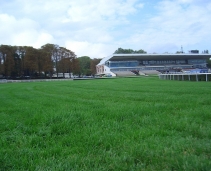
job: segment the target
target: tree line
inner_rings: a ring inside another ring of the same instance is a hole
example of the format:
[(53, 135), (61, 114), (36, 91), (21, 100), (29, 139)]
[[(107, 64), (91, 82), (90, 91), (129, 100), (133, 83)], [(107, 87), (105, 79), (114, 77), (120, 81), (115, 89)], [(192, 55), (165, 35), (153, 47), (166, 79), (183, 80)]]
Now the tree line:
[[(34, 78), (52, 78), (52, 76), (61, 77), (61, 72), (64, 78), (65, 73), (73, 74), (80, 76), (88, 75), (92, 75), (96, 74), (96, 65), (99, 63), (101, 59), (92, 59), (87, 56), (77, 57), (75, 53), (68, 49), (55, 44), (48, 44), (50, 43), (44, 45), (37, 49), (30, 46), (20, 46), (0, 45), (0, 78), (23, 78), (27, 77)], [(148, 53), (142, 49), (136, 50), (119, 48), (113, 53), (118, 54), (129, 54), (144, 53)], [(207, 66), (211, 68), (211, 60), (207, 60)], [(207, 53), (209, 51), (203, 51)]]
[(20, 46), (0, 45), (0, 75), (5, 78), (23, 78), (27, 77), (34, 78), (52, 78), (53, 75), (56, 75), (57, 79), (59, 77), (59, 73), (63, 73), (63, 78), (65, 73), (71, 73), (77, 75), (93, 75), (97, 72), (95, 66), (99, 63), (100, 59), (91, 59), (88, 57), (81, 57), (77, 58), (76, 54), (72, 51), (68, 49), (55, 44), (46, 44), (37, 49), (30, 46)]

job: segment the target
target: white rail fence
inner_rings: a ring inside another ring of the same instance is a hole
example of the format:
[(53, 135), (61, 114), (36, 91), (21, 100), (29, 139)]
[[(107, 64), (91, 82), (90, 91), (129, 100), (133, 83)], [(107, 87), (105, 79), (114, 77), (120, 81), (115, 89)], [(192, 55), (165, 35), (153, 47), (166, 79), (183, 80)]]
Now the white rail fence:
[(211, 81), (211, 73), (167, 73), (165, 74), (159, 74), (159, 78), (162, 79), (167, 80), (171, 80), (186, 81)]

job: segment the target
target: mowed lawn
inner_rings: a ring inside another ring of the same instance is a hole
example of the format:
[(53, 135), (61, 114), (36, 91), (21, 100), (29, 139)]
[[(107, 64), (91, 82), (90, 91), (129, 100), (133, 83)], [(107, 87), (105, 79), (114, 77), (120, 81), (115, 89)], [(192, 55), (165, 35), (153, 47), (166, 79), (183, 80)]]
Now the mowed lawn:
[(211, 170), (211, 82), (202, 82), (174, 81), (160, 80), (156, 77), (143, 77), (138, 78), (99, 79), (95, 80), (46, 82), (14, 83), (0, 84), (0, 170), (47, 170), (51, 171), (68, 170), (181, 170)]

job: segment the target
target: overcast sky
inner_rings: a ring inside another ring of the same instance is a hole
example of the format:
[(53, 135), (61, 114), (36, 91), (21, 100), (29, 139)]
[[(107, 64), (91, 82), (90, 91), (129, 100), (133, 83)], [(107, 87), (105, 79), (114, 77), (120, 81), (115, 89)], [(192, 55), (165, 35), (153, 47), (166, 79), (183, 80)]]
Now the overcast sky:
[(162, 53), (167, 52), (172, 53), (181, 50), (181, 44), (186, 54), (190, 50), (194, 49), (203, 50), (207, 50), (211, 53), (211, 0), (0, 0), (0, 44), (13, 45), (22, 45), (31, 46), (38, 48), (47, 43), (52, 43), (69, 49), (75, 52), (78, 57), (83, 56), (88, 56), (92, 58), (100, 58), (111, 55), (116, 49), (121, 48), (137, 50), (142, 49), (150, 53)]

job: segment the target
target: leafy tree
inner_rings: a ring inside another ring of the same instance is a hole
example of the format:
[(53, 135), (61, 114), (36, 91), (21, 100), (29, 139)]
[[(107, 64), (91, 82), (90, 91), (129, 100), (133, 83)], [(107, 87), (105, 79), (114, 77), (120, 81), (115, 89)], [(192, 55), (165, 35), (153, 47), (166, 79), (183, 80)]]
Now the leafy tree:
[(131, 49), (127, 49), (119, 48), (113, 53), (116, 54), (130, 54), (135, 52)]
[(11, 46), (7, 45), (2, 45), (0, 46), (1, 58), (2, 62), (4, 71), (3, 71), (5, 76), (11, 76), (11, 75), (14, 70), (14, 64), (15, 66), (14, 60), (15, 48)]
[(25, 57), (25, 66), (27, 74), (27, 75), (32, 76), (37, 70), (38, 72), (38, 59), (39, 53), (38, 55), (38, 50), (32, 47), (27, 47)]
[(45, 44), (47, 45), (43, 45), (40, 49), (36, 49), (32, 47), (26, 46), (18, 46), (0, 45), (0, 75), (9, 76), (13, 76), (15, 77), (23, 75), (25, 76), (28, 75), (32, 76), (33, 75), (35, 76), (42, 75), (42, 73), (45, 73), (45, 77), (48, 73), (51, 76), (53, 72), (53, 68), (54, 68), (56, 72), (58, 78), (58, 72), (68, 72), (73, 71), (73, 65), (78, 71), (79, 69), (79, 61), (75, 60), (76, 56), (72, 51), (54, 44)]
[(78, 58), (73, 58), (72, 62), (71, 69), (74, 75), (80, 75), (80, 63)]
[(27, 47), (28, 46), (18, 46), (16, 50), (16, 55), (17, 53), (21, 62), (21, 74), (19, 74), (25, 76), (25, 55)]
[(86, 56), (83, 56), (78, 58), (80, 66), (80, 74), (78, 75), (91, 75), (91, 71), (90, 67), (91, 61), (90, 57)]
[(90, 68), (91, 70), (91, 74), (94, 75), (96, 74), (96, 66), (101, 60), (102, 59), (97, 59), (95, 58), (91, 60)]
[(147, 53), (147, 52), (141, 49), (136, 51), (137, 50), (127, 49), (119, 48), (113, 53), (116, 54), (137, 54), (142, 53), (140, 54), (146, 53)]
[(70, 74), (72, 66), (72, 60), (77, 56), (72, 51), (67, 49), (63, 47), (60, 47), (59, 51), (60, 53), (60, 61), (58, 63), (58, 68), (59, 72), (62, 72), (63, 74), (63, 78), (64, 76), (64, 74), (65, 72)]
[(16, 76), (20, 77), (22, 74), (22, 62), (20, 57), (18, 53), (17, 54), (17, 50), (14, 54), (14, 67), (13, 76), (18, 77)]
[(59, 46), (54, 44), (49, 44), (49, 43), (44, 45), (40, 48), (42, 49), (48, 53), (49, 53), (50, 57), (51, 55), (51, 61), (52, 59), (53, 66), (55, 69), (57, 76), (58, 79), (58, 66), (59, 56), (60, 58), (59, 53)]
[(51, 59), (57, 75), (57, 79), (58, 77), (58, 73), (61, 72), (63, 73), (63, 77), (65, 72), (70, 72), (72, 63), (72, 59), (76, 57), (75, 53), (70, 50), (67, 49), (63, 47), (59, 47), (58, 45), (54, 44), (47, 44), (41, 47), (41, 49), (42, 49), (48, 53), (51, 57)]
[(211, 68), (211, 59), (208, 59), (207, 62), (207, 67), (210, 68)]
[(4, 70), (3, 65), (3, 55), (0, 51), (0, 75), (3, 75), (4, 72), (2, 71)]
[(45, 78), (47, 74), (53, 73), (53, 63), (51, 59), (51, 54), (48, 52), (42, 49), (37, 49), (37, 57), (38, 73), (39, 77), (43, 77), (42, 76), (44, 72)]
[(147, 52), (142, 49), (135, 51), (135, 53), (140, 54), (146, 54)]

